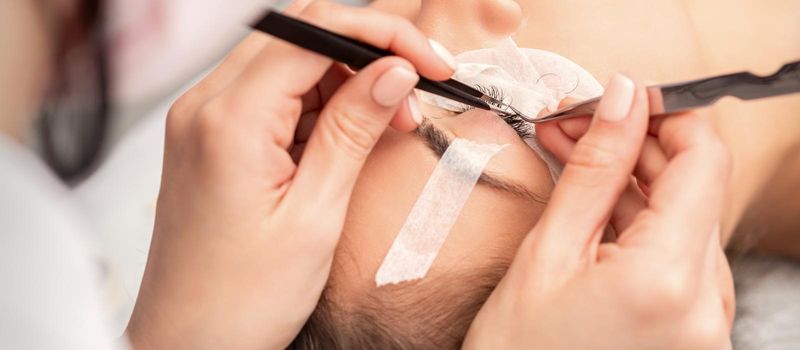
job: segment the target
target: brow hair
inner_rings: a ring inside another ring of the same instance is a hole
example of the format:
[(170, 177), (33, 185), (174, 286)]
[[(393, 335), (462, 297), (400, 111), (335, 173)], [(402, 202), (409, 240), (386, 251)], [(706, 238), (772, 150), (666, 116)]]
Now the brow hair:
[[(479, 177), (478, 182), (491, 188), (505, 192), (524, 199), (539, 203), (546, 204), (548, 199), (527, 189), (525, 187), (515, 183), (501, 180), (497, 174), (485, 170)], [(415, 132), (430, 149), (440, 158), (441, 158), (449, 146), (450, 141), (447, 135), (441, 130), (425, 119)]]
[(399, 350), (414, 349), (459, 349), (472, 321), (488, 297), (504, 275), (510, 263), (508, 259), (498, 259), (489, 262), (488, 266), (477, 270), (473, 269), (447, 272), (443, 275), (414, 282), (374, 289), (356, 300), (349, 300), (346, 307), (330, 298), (330, 283), (323, 293), (317, 308), (299, 334), (287, 349), (296, 350), (395, 349)]

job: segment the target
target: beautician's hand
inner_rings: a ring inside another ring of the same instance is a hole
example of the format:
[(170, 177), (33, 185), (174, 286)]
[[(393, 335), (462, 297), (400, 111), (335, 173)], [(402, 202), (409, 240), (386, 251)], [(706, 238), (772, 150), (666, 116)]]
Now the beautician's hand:
[[(732, 282), (729, 267), (719, 243), (719, 221), (729, 169), (729, 156), (707, 121), (697, 114), (690, 113), (653, 120), (648, 137), (647, 92), (623, 76), (616, 76), (611, 82), (587, 132), (576, 144), (568, 138), (576, 131), (550, 124), (536, 128), (543, 143), (567, 164), (543, 216), (521, 246), (507, 274), (480, 311), (467, 336), (465, 349), (723, 349), (731, 347), (729, 336), (734, 310)], [(615, 242), (600, 242), (609, 224), (617, 236)], [(642, 192), (632, 181), (631, 173), (644, 184)]]
[(410, 93), (421, 75), (442, 81), (454, 73), (445, 56), (438, 56), (424, 35), (404, 19), (365, 8), (352, 8), (327, 2), (295, 3), (289, 12), (299, 13), (302, 19), (397, 53), (399, 57), (383, 58), (353, 75), (328, 59), (256, 33), (237, 47), (221, 66), (178, 100), (172, 108), (167, 122), (164, 168), (153, 240), (139, 297), (127, 332), (136, 348), (191, 349), (283, 349), (296, 335), (314, 309), (328, 277), (334, 251), (340, 236), (351, 192), (366, 157), (388, 124), (405, 131), (414, 129), (419, 121)]

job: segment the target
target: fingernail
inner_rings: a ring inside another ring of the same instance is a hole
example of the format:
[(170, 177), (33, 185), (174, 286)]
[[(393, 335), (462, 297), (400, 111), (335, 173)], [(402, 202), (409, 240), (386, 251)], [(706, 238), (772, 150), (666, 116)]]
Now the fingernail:
[(418, 126), (422, 124), (423, 120), (422, 114), (419, 106), (419, 102), (416, 94), (412, 91), (407, 98), (407, 102), (409, 106), (409, 110), (413, 119)]
[(617, 122), (626, 118), (630, 111), (632, 105), (635, 92), (635, 85), (633, 81), (621, 74), (615, 74), (610, 80), (606, 88), (605, 94), (600, 103), (596, 112), (597, 117), (602, 120), (609, 122)]
[(430, 46), (432, 47), (434, 52), (454, 71), (457, 69), (457, 62), (454, 56), (441, 44), (433, 39), (429, 39)]
[(385, 107), (391, 107), (396, 105), (402, 101), (413, 89), (419, 80), (419, 76), (414, 72), (404, 67), (395, 67), (388, 70), (379, 77), (374, 84), (371, 91), (374, 101), (378, 104)]

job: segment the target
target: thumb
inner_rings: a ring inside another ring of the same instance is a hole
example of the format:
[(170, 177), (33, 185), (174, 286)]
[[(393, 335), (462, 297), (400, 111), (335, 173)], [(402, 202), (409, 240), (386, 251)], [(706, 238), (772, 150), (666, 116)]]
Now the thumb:
[(564, 171), (555, 188), (550, 201), (540, 221), (542, 231), (538, 231), (541, 251), (546, 254), (554, 254), (561, 259), (574, 255), (590, 252), (601, 236), (609, 216), (616, 202), (628, 183), (647, 131), (648, 115), (647, 93), (645, 89), (637, 86), (632, 80), (618, 74), (612, 78), (594, 116), (588, 131), (575, 145), (568, 157)]
[(308, 207), (319, 205), (319, 212), (342, 209), (342, 220), (354, 185), (368, 155), (391, 121), (395, 126), (402, 125), (405, 130), (414, 129), (422, 120), (413, 90), (419, 78), (410, 62), (398, 57), (387, 57), (372, 63), (343, 84), (333, 95), (319, 114), (319, 118), (306, 146), (287, 198), (299, 201), (304, 210), (314, 210)]

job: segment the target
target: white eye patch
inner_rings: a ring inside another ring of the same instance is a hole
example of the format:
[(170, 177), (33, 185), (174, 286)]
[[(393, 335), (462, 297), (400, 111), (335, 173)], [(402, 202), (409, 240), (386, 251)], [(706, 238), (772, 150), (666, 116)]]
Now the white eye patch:
[(400, 230), (377, 272), (375, 282), (378, 287), (423, 278), (433, 263), (438, 253), (489, 160), (508, 145), (480, 144), (464, 139), (454, 139), (446, 150), (423, 189), (404, 224)]
[[(527, 115), (536, 116), (545, 108), (552, 111), (556, 110), (561, 100), (568, 97), (580, 100), (596, 97), (603, 93), (603, 88), (587, 71), (575, 63), (554, 53), (536, 49), (518, 48), (511, 38), (502, 40), (495, 48), (474, 50), (461, 53), (456, 58), (460, 65), (453, 78), (468, 85), (500, 90), (506, 100)], [(561, 165), (547, 152), (542, 147), (534, 137), (525, 141), (547, 164), (555, 181), (560, 173)], [(422, 101), (450, 111), (463, 111), (466, 106), (460, 103), (421, 91), (419, 95)]]

